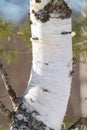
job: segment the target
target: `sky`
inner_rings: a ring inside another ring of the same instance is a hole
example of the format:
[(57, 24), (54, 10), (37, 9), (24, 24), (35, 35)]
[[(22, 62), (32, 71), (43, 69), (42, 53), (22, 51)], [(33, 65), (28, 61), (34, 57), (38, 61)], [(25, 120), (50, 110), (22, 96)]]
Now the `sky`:
[(83, 9), (84, 8), (83, 3), (84, 0), (72, 0), (72, 8), (73, 12), (78, 13), (82, 10), (80, 9)]
[[(0, 0), (0, 17), (6, 19), (4, 20), (11, 19), (15, 24), (20, 23), (21, 20), (28, 14), (29, 8), (29, 0)], [(80, 12), (81, 10), (82, 7), (83, 9), (83, 5), (82, 1), (84, 0), (72, 0), (72, 4), (73, 12), (76, 13)]]
[(5, 19), (6, 20), (10, 19), (15, 23), (19, 23), (28, 13), (28, 6), (29, 6), (28, 2), (29, 4), (28, 0), (0, 0), (0, 17)]

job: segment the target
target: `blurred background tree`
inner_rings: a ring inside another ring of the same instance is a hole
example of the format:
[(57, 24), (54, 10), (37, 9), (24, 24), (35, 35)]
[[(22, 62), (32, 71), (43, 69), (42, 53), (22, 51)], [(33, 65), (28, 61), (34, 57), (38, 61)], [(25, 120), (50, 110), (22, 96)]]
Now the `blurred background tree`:
[[(28, 53), (28, 51), (31, 47), (30, 40), (30, 27), (28, 23), (22, 24), (24, 25), (20, 24), (20, 25), (15, 27), (12, 22), (11, 20), (5, 21), (2, 19), (0, 19), (0, 60), (5, 61), (10, 64), (10, 63), (14, 62), (14, 60), (18, 57), (20, 53)], [(22, 46), (25, 48), (21, 49), (15, 46), (13, 42), (12, 42), (14, 39), (19, 40), (17, 39), (21, 40)]]
[[(18, 0), (20, 1), (14, 0), (3, 0), (1, 1), (0, 2), (0, 19), (1, 17), (0, 22), (0, 60), (6, 61), (8, 63), (13, 63), (15, 60), (19, 55), (19, 54), (24, 53), (28, 53), (28, 49), (29, 50), (31, 46), (30, 41), (30, 27), (28, 23), (28, 15), (29, 5), (29, 1), (27, 0)], [(15, 45), (14, 40), (14, 38), (17, 42), (18, 38), (22, 44), (22, 49), (20, 49), (19, 45)]]

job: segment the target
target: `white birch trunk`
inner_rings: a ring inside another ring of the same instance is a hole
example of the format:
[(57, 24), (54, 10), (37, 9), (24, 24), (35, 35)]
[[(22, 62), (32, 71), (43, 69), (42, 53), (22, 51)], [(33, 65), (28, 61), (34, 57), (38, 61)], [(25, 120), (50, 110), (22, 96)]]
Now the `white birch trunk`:
[[(33, 24), (31, 25), (32, 39), (32, 47), (33, 61), (32, 66), (31, 77), (28, 84), (28, 88), (27, 89), (24, 97), (25, 99), (27, 110), (36, 110), (39, 114), (36, 118), (36, 119), (41, 121), (48, 127), (46, 128), (51, 128), (55, 130), (60, 130), (64, 117), (67, 107), (68, 100), (70, 95), (71, 80), (71, 76), (70, 74), (72, 70), (72, 50), (71, 29), (71, 17), (67, 16), (63, 18), (60, 16), (61, 12), (60, 13), (56, 12), (56, 10), (51, 13), (51, 17), (46, 21), (40, 21), (39, 17), (38, 17), (37, 13), (38, 11), (40, 16), (40, 10), (44, 8), (44, 6), (48, 4), (52, 0), (41, 0), (41, 2), (38, 0), (31, 0), (30, 2), (30, 6), (31, 20)], [(66, 0), (66, 2), (69, 7), (68, 9), (71, 8), (71, 2), (70, 0)], [(55, 2), (56, 2), (60, 4), (62, 1), (60, 2), (55, 0)]]

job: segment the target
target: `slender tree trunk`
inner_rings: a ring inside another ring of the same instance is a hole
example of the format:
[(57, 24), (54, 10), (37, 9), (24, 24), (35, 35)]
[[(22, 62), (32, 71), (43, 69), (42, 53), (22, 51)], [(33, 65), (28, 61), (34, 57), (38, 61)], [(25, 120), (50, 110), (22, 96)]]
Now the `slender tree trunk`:
[(34, 116), (38, 121), (42, 121), (47, 127), (48, 128), (46, 129), (51, 128), (55, 130), (60, 130), (64, 117), (67, 108), (68, 98), (69, 100), (71, 82), (72, 72), (72, 48), (71, 27), (71, 1), (69, 0), (64, 1), (62, 0), (30, 0), (30, 16), (32, 23), (31, 27), (32, 39), (31, 37), (32, 43), (32, 48), (33, 60), (31, 73), (31, 77), (28, 83), (28, 87), (25, 93), (24, 97), (25, 101), (25, 105), (28, 112), (30, 109), (36, 111), (40, 114)]
[(87, 59), (85, 54), (84, 56), (82, 56), (80, 57), (81, 61), (84, 61), (80, 63), (80, 71), (79, 69), (80, 73), (79, 71), (80, 75), (80, 91), (81, 105), (81, 112), (82, 116), (87, 117)]
[[(83, 52), (83, 56), (81, 53), (80, 58), (80, 59), (82, 62), (80, 64), (80, 71), (79, 69), (80, 73), (80, 90), (81, 104), (81, 112), (82, 116), (87, 117), (87, 53), (85, 52)], [(86, 18), (87, 16), (87, 0), (84, 0), (83, 3), (84, 9), (83, 7), (82, 14), (83, 18)], [(87, 34), (87, 29), (86, 24), (84, 28), (82, 25), (81, 29), (82, 29), (83, 36), (85, 36), (86, 38)], [(85, 44), (87, 44), (87, 43), (82, 43), (82, 45)], [(87, 130), (87, 127), (86, 128)]]

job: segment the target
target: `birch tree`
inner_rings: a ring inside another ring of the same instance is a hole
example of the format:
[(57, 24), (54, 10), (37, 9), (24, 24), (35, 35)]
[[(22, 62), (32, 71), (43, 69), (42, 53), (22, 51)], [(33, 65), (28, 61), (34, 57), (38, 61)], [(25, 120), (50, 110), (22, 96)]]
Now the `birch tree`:
[(68, 101), (70, 94), (71, 83), (72, 75), (72, 48), (71, 27), (71, 0), (30, 0), (30, 16), (31, 30), (32, 38), (31, 36), (32, 46), (32, 53), (33, 57), (32, 64), (31, 76), (28, 82), (27, 90), (26, 91), (22, 97), (18, 98), (15, 93), (11, 86), (6, 72), (2, 64), (0, 64), (0, 73), (10, 97), (13, 104), (13, 111), (10, 111), (0, 100), (0, 108), (12, 121), (10, 128), (12, 130), (20, 129), (37, 130), (60, 130), (61, 128), (67, 107)]

